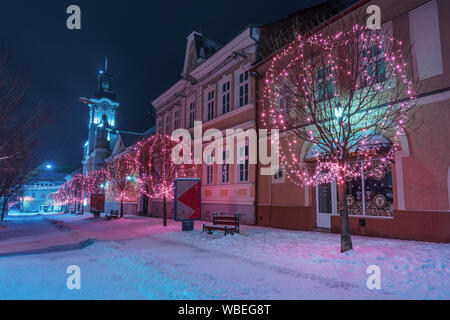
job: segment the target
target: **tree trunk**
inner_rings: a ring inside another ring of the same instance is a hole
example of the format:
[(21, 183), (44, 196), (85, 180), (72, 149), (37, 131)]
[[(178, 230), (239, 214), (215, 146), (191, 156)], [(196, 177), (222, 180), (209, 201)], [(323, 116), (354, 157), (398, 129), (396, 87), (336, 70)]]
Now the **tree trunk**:
[(2, 210), (1, 219), (2, 222), (4, 220), (5, 210), (6, 212), (6, 207), (8, 199), (6, 196), (4, 199)]
[(345, 187), (345, 183), (338, 184), (339, 204), (339, 210), (341, 225), (341, 251), (342, 253), (347, 251), (352, 250), (352, 243), (350, 231), (348, 212), (347, 207)]
[(122, 196), (121, 198), (120, 213), (120, 218), (123, 218), (123, 210), (124, 200)]
[(167, 211), (166, 196), (164, 196), (163, 199), (163, 226), (166, 227), (167, 225)]

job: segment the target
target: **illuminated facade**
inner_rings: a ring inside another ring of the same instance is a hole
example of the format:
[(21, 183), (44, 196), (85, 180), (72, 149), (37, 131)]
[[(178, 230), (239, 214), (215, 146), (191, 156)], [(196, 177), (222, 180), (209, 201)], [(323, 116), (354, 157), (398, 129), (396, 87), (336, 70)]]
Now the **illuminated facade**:
[(24, 186), (24, 190), (21, 199), (21, 206), (20, 208), (22, 212), (55, 212), (64, 210), (63, 206), (53, 204), (50, 195), (56, 192), (61, 185), (70, 179), (73, 169), (59, 166), (42, 165), (34, 170), (32, 174), (33, 178)]

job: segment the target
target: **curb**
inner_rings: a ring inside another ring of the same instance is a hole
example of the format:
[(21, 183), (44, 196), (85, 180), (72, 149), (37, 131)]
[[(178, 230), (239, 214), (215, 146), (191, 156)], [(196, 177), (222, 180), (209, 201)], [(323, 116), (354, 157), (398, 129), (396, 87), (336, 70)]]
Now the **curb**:
[(32, 255), (57, 252), (68, 251), (79, 250), (89, 246), (97, 242), (97, 239), (88, 239), (77, 243), (47, 247), (38, 249), (29, 250), (12, 252), (0, 253), (0, 258), (3, 257), (17, 256), (26, 255)]

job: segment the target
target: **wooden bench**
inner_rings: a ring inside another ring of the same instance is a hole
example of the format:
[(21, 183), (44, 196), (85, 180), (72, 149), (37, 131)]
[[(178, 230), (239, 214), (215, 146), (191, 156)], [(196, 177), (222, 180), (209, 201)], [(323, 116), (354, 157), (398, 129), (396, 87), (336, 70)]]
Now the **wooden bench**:
[(225, 236), (228, 234), (234, 235), (234, 233), (238, 233), (239, 235), (239, 217), (237, 213), (233, 216), (218, 216), (216, 212), (213, 215), (213, 226), (204, 224), (203, 227), (203, 232), (207, 231), (209, 235), (210, 234), (211, 234), (215, 231), (224, 231)]
[(118, 210), (111, 210), (111, 213), (109, 215), (105, 215), (105, 219), (107, 220), (118, 219), (119, 217), (119, 215)]

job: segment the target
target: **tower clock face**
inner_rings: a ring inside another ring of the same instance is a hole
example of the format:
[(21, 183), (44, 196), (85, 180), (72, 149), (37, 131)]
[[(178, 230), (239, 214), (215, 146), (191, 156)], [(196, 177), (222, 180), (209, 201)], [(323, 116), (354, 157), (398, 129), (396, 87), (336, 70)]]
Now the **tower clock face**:
[(105, 109), (107, 109), (109, 106), (109, 104), (105, 101), (101, 103), (101, 106)]

